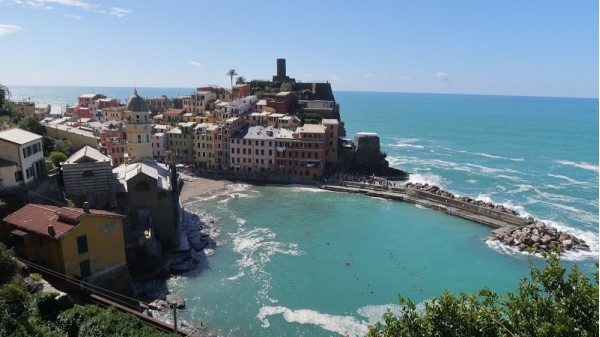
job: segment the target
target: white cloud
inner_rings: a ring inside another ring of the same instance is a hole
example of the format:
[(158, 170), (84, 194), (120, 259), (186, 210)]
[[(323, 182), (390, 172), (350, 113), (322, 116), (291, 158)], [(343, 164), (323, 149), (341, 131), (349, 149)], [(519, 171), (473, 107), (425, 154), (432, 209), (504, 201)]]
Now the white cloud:
[(200, 62), (192, 60), (190, 60), (189, 63), (190, 64), (194, 66), (201, 67), (202, 67), (202, 64)]
[(409, 76), (403, 76), (402, 75), (401, 80), (407, 81), (413, 79)]
[(23, 30), (23, 28), (19, 26), (14, 25), (10, 25), (0, 24), (0, 37), (13, 33), (19, 32), (19, 31)]
[(443, 72), (437, 72), (435, 75), (435, 77), (442, 81), (451, 81), (451, 79), (449, 75), (447, 73)]
[(373, 78), (376, 76), (372, 73), (366, 73), (364, 75), (363, 73), (363, 77), (366, 79)]
[(79, 15), (67, 14), (65, 14), (65, 17), (75, 20), (80, 20), (83, 18)]
[(53, 9), (52, 5), (76, 8), (102, 14), (106, 14), (121, 18), (132, 12), (131, 10), (119, 7), (112, 7), (109, 9), (104, 8), (99, 4), (94, 4), (79, 0), (31, 0), (27, 1), (15, 0), (5, 0), (8, 2), (25, 7), (40, 9)]
[(130, 13), (131, 13), (131, 10), (126, 9), (117, 7), (112, 7), (110, 10), (109, 14), (113, 16), (118, 17), (120, 18), (125, 16)]

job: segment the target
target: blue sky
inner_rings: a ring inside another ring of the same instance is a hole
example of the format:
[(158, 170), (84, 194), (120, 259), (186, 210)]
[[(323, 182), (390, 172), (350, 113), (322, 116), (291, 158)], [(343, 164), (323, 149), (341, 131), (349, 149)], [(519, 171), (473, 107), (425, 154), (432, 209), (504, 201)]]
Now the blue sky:
[(393, 0), (387, 1), (320, 0), (286, 1), (208, 1), (198, 0), (152, 1), (117, 0), (111, 1), (79, 0), (0, 0), (0, 83), (7, 85), (35, 85), (193, 87), (209, 84), (229, 86), (229, 78), (225, 74), (231, 67), (247, 79), (269, 79), (276, 73), (276, 58), (286, 58), (288, 75), (302, 81), (330, 81), (336, 90), (486, 94), (581, 97), (598, 97), (598, 0), (556, 1), (527, 0), (485, 1), (478, 0), (434, 1)]

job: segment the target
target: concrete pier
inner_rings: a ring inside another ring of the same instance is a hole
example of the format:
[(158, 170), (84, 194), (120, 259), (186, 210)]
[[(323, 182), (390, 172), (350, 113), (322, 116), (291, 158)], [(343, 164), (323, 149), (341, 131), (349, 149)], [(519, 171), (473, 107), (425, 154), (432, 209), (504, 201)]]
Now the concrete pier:
[(353, 183), (345, 183), (345, 185), (321, 185), (322, 189), (333, 191), (363, 194), (367, 196), (383, 198), (408, 202), (456, 216), (495, 228), (501, 228), (507, 230), (526, 225), (526, 219), (511, 214), (499, 212), (494, 210), (463, 202), (458, 200), (445, 198), (431, 193), (400, 187), (394, 187), (390, 188), (383, 186)]

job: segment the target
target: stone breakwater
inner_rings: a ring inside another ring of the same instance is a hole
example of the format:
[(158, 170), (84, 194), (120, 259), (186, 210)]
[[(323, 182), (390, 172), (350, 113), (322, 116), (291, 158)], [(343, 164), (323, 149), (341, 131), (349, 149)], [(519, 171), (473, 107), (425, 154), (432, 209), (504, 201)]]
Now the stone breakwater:
[[(504, 245), (516, 248), (521, 251), (532, 251), (536, 253), (549, 252), (554, 248), (561, 252), (568, 251), (579, 251), (577, 250), (589, 251), (589, 247), (584, 240), (579, 239), (567, 233), (561, 231), (531, 217), (522, 218), (524, 226), (512, 226), (499, 229), (492, 232), (488, 239), (500, 241)], [(463, 202), (480, 207), (515, 216), (519, 216), (518, 212), (502, 205), (498, 205), (464, 196), (458, 197), (451, 193), (443, 190), (437, 186), (433, 185), (417, 183), (408, 183), (403, 186), (408, 189), (412, 189)]]
[(540, 221), (536, 221), (526, 226), (508, 231), (497, 230), (492, 232), (488, 239), (500, 241), (504, 245), (516, 248), (520, 251), (532, 251), (536, 253), (547, 253), (555, 249), (561, 252), (568, 251), (589, 251), (590, 247), (584, 241), (564, 232), (559, 231), (554, 227), (548, 226), (544, 223)]
[(438, 195), (446, 198), (453, 199), (464, 202), (481, 207), (491, 209), (499, 212), (506, 213), (517, 216), (519, 215), (516, 211), (508, 208), (502, 205), (496, 205), (490, 202), (486, 202), (481, 200), (477, 200), (466, 196), (458, 197), (451, 193), (440, 189), (439, 186), (419, 183), (410, 183), (410, 182), (404, 185), (405, 188), (409, 188)]

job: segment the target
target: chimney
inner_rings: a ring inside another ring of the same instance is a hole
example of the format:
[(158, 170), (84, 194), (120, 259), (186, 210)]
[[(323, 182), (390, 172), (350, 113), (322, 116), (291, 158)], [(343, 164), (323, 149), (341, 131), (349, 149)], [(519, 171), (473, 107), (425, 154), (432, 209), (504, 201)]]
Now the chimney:
[(90, 213), (89, 204), (87, 201), (83, 203), (83, 211), (86, 213)]
[(57, 234), (56, 233), (55, 230), (53, 226), (54, 225), (49, 225), (47, 226), (48, 234), (53, 237)]

